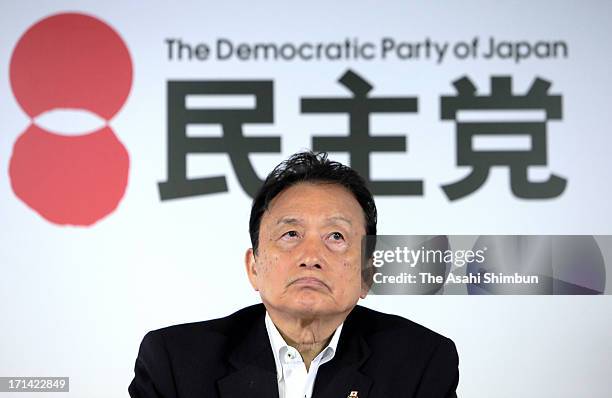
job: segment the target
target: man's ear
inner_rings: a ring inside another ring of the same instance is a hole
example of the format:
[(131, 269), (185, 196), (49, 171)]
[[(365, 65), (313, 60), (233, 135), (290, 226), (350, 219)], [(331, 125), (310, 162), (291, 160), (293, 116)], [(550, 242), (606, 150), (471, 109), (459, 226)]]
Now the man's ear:
[(369, 287), (366, 283), (362, 283), (362, 287), (361, 291), (360, 296), (361, 299), (365, 299), (367, 296), (369, 292)]
[(257, 271), (255, 255), (253, 249), (249, 247), (245, 254), (245, 265), (248, 277), (251, 284), (255, 291), (259, 290), (257, 286)]

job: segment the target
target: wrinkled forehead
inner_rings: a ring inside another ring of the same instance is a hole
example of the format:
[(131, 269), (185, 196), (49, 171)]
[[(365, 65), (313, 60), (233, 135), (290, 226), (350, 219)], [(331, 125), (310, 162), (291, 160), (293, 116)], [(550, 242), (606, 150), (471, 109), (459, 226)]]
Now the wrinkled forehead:
[(279, 193), (269, 204), (262, 218), (262, 224), (269, 228), (279, 224), (292, 224), (296, 225), (315, 222), (321, 224), (341, 224), (354, 229), (365, 228), (365, 214), (359, 203), (351, 192), (346, 188), (338, 184), (328, 183), (314, 183), (308, 182), (295, 184)]

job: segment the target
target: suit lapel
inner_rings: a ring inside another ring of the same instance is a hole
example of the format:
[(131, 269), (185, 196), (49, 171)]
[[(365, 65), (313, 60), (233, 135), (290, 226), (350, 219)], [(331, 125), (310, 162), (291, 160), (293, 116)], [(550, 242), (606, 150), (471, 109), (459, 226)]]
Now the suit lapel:
[(275, 373), (271, 373), (254, 365), (249, 365), (233, 373), (218, 381), (219, 394), (221, 398), (254, 397), (274, 397), (278, 398), (278, 386)]
[(361, 326), (356, 312), (360, 309), (356, 307), (347, 318), (344, 324), (335, 356), (332, 360), (321, 366), (318, 371), (313, 391), (312, 398), (346, 398), (353, 391), (357, 391), (359, 398), (367, 398), (373, 380), (359, 370), (370, 354), (369, 347), (361, 335)]
[(245, 325), (246, 333), (234, 339), (231, 343), (236, 347), (230, 354), (229, 362), (235, 370), (217, 382), (220, 398), (253, 397), (263, 397), (278, 398), (278, 388), (275, 362), (264, 322), (265, 310), (262, 305), (261, 315), (250, 325)]

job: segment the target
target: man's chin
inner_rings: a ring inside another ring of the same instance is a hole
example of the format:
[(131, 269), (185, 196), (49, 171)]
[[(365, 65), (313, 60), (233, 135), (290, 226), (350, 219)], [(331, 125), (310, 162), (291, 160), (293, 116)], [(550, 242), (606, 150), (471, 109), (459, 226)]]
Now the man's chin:
[(279, 306), (275, 306), (275, 309), (288, 315), (299, 318), (309, 319), (325, 317), (332, 317), (340, 315), (346, 312), (346, 309), (337, 307), (337, 305), (326, 302), (324, 300), (304, 299), (298, 299), (298, 300)]

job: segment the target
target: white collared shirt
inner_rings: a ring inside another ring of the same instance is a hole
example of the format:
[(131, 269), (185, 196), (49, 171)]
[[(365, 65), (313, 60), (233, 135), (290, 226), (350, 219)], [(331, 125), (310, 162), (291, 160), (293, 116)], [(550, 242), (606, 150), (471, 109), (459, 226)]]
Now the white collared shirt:
[(295, 348), (288, 345), (285, 341), (272, 321), (268, 313), (266, 311), (265, 323), (275, 360), (279, 393), (279, 398), (311, 398), (315, 380), (319, 367), (325, 363), (330, 361), (335, 355), (343, 323), (338, 327), (334, 333), (328, 345), (315, 357), (311, 363), (308, 372), (300, 354)]

